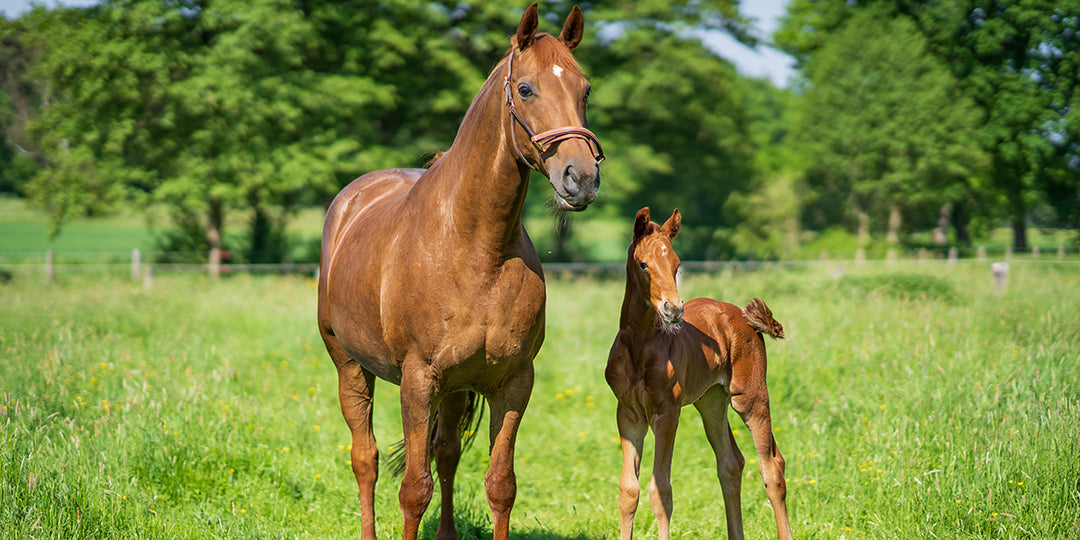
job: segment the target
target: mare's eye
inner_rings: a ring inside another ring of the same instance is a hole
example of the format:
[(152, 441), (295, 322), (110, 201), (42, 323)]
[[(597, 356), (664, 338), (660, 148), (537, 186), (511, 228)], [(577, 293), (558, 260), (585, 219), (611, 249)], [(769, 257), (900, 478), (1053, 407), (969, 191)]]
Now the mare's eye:
[(639, 263), (641, 269), (644, 270), (648, 268), (648, 263), (644, 261), (642, 261)]
[(526, 84), (519, 84), (518, 89), (519, 95), (523, 98), (527, 98), (533, 96), (533, 92), (531, 88)]

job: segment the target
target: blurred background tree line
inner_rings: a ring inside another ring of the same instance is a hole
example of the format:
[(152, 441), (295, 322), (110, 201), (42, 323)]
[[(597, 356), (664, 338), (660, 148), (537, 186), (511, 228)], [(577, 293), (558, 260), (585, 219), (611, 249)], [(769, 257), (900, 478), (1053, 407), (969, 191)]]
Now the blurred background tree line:
[[(1080, 113), (1076, 90), (1080, 72), (1080, 0), (951, 1), (879, 0), (792, 0), (774, 36), (759, 36), (735, 0), (582, 1), (589, 33), (575, 54), (594, 84), (588, 119), (607, 150), (599, 205), (563, 220), (548, 260), (591, 258), (571, 240), (595, 221), (629, 219), (639, 207), (680, 208), (685, 220), (680, 249), (685, 259), (792, 259), (803, 255), (810, 240), (837, 237), (874, 253), (921, 244), (963, 246), (1007, 223), (1015, 250), (1028, 249), (1028, 227), (1080, 228)], [(89, 8), (36, 8), (14, 20), (0, 19), (0, 191), (26, 198), (49, 213), (54, 233), (70, 219), (136, 208), (157, 220), (159, 250), (212, 258), (224, 247), (249, 263), (318, 258), (316, 249), (299, 250), (285, 227), (303, 209), (326, 206), (341, 187), (363, 173), (380, 168), (418, 166), (449, 145), (472, 98), (505, 49), (525, 5), (522, 1), (108, 0)], [(751, 47), (772, 44), (796, 58), (798, 74), (789, 89), (738, 74), (732, 63), (702, 44), (702, 31), (725, 32)], [(547, 181), (534, 177), (527, 216), (551, 219)], [(556, 33), (572, 2), (550, 1), (541, 6), (542, 30)], [(245, 230), (226, 238), (226, 224)]]

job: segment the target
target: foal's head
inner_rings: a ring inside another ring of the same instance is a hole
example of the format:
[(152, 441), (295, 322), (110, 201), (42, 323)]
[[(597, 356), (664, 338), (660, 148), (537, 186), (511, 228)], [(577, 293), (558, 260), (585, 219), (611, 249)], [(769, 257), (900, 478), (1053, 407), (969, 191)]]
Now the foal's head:
[(681, 216), (678, 210), (674, 210), (671, 216), (662, 226), (650, 221), (649, 208), (645, 207), (638, 211), (635, 222), (633, 241), (629, 249), (627, 268), (628, 287), (635, 287), (638, 297), (655, 311), (658, 322), (663, 329), (675, 330), (682, 319), (683, 305), (678, 289), (681, 262), (672, 247), (671, 240), (679, 233)]
[(582, 211), (595, 200), (600, 178), (598, 165), (603, 156), (599, 143), (588, 129), (585, 113), (590, 86), (571, 52), (582, 39), (584, 20), (580, 9), (575, 6), (566, 20), (559, 37), (537, 32), (538, 21), (536, 4), (532, 4), (523, 15), (505, 62), (507, 104), (511, 111), (512, 142), (515, 146), (517, 155), (529, 165), (547, 176), (553, 188), (557, 205), (561, 210)]

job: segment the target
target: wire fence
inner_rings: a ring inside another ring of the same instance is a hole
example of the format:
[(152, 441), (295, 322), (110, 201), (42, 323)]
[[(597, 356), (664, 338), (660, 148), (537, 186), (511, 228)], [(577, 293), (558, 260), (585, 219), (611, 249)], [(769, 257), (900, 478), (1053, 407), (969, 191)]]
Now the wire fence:
[[(0, 281), (12, 280), (15, 274), (43, 276), (46, 282), (51, 282), (59, 275), (98, 273), (120, 274), (128, 271), (133, 280), (142, 280), (149, 289), (156, 274), (181, 272), (192, 273), (202, 272), (214, 277), (241, 274), (285, 274), (317, 276), (319, 268), (318, 263), (223, 263), (219, 264), (152, 262), (175, 257), (179, 254), (147, 253), (135, 249), (130, 251), (107, 251), (64, 252), (58, 256), (51, 250), (44, 252), (16, 252), (0, 253)], [(752, 270), (776, 268), (801, 268), (825, 265), (837, 272), (848, 266), (886, 266), (907, 262), (933, 264), (984, 263), (1007, 262), (1080, 265), (1080, 250), (1062, 247), (1045, 251), (1035, 247), (1025, 253), (1015, 253), (1009, 248), (997, 249), (977, 248), (967, 257), (961, 257), (957, 248), (907, 250), (891, 250), (882, 258), (869, 258), (862, 249), (839, 258), (822, 251), (816, 259), (774, 261), (756, 260), (682, 261), (684, 269), (697, 273), (717, 273), (727, 270)], [(543, 262), (545, 273), (555, 276), (589, 276), (601, 278), (621, 276), (625, 268), (625, 262)]]

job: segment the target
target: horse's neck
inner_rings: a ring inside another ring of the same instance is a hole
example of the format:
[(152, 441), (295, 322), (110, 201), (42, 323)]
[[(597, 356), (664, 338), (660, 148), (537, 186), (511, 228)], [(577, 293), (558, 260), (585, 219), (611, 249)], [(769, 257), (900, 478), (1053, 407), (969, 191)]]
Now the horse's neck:
[(623, 303), (620, 318), (620, 328), (630, 334), (636, 342), (641, 342), (651, 335), (656, 326), (656, 315), (653, 308), (649, 305), (648, 300), (642, 297), (638, 289), (638, 285), (631, 276), (630, 269), (628, 269)]
[(430, 169), (427, 180), (439, 204), (447, 210), (446, 216), (458, 234), (464, 234), (473, 240), (499, 248), (514, 240), (520, 227), (528, 179), (528, 169), (520, 165), (508, 139), (509, 116), (502, 101), (502, 88), (499, 84), (501, 70), (497, 68), (469, 107), (451, 147)]

